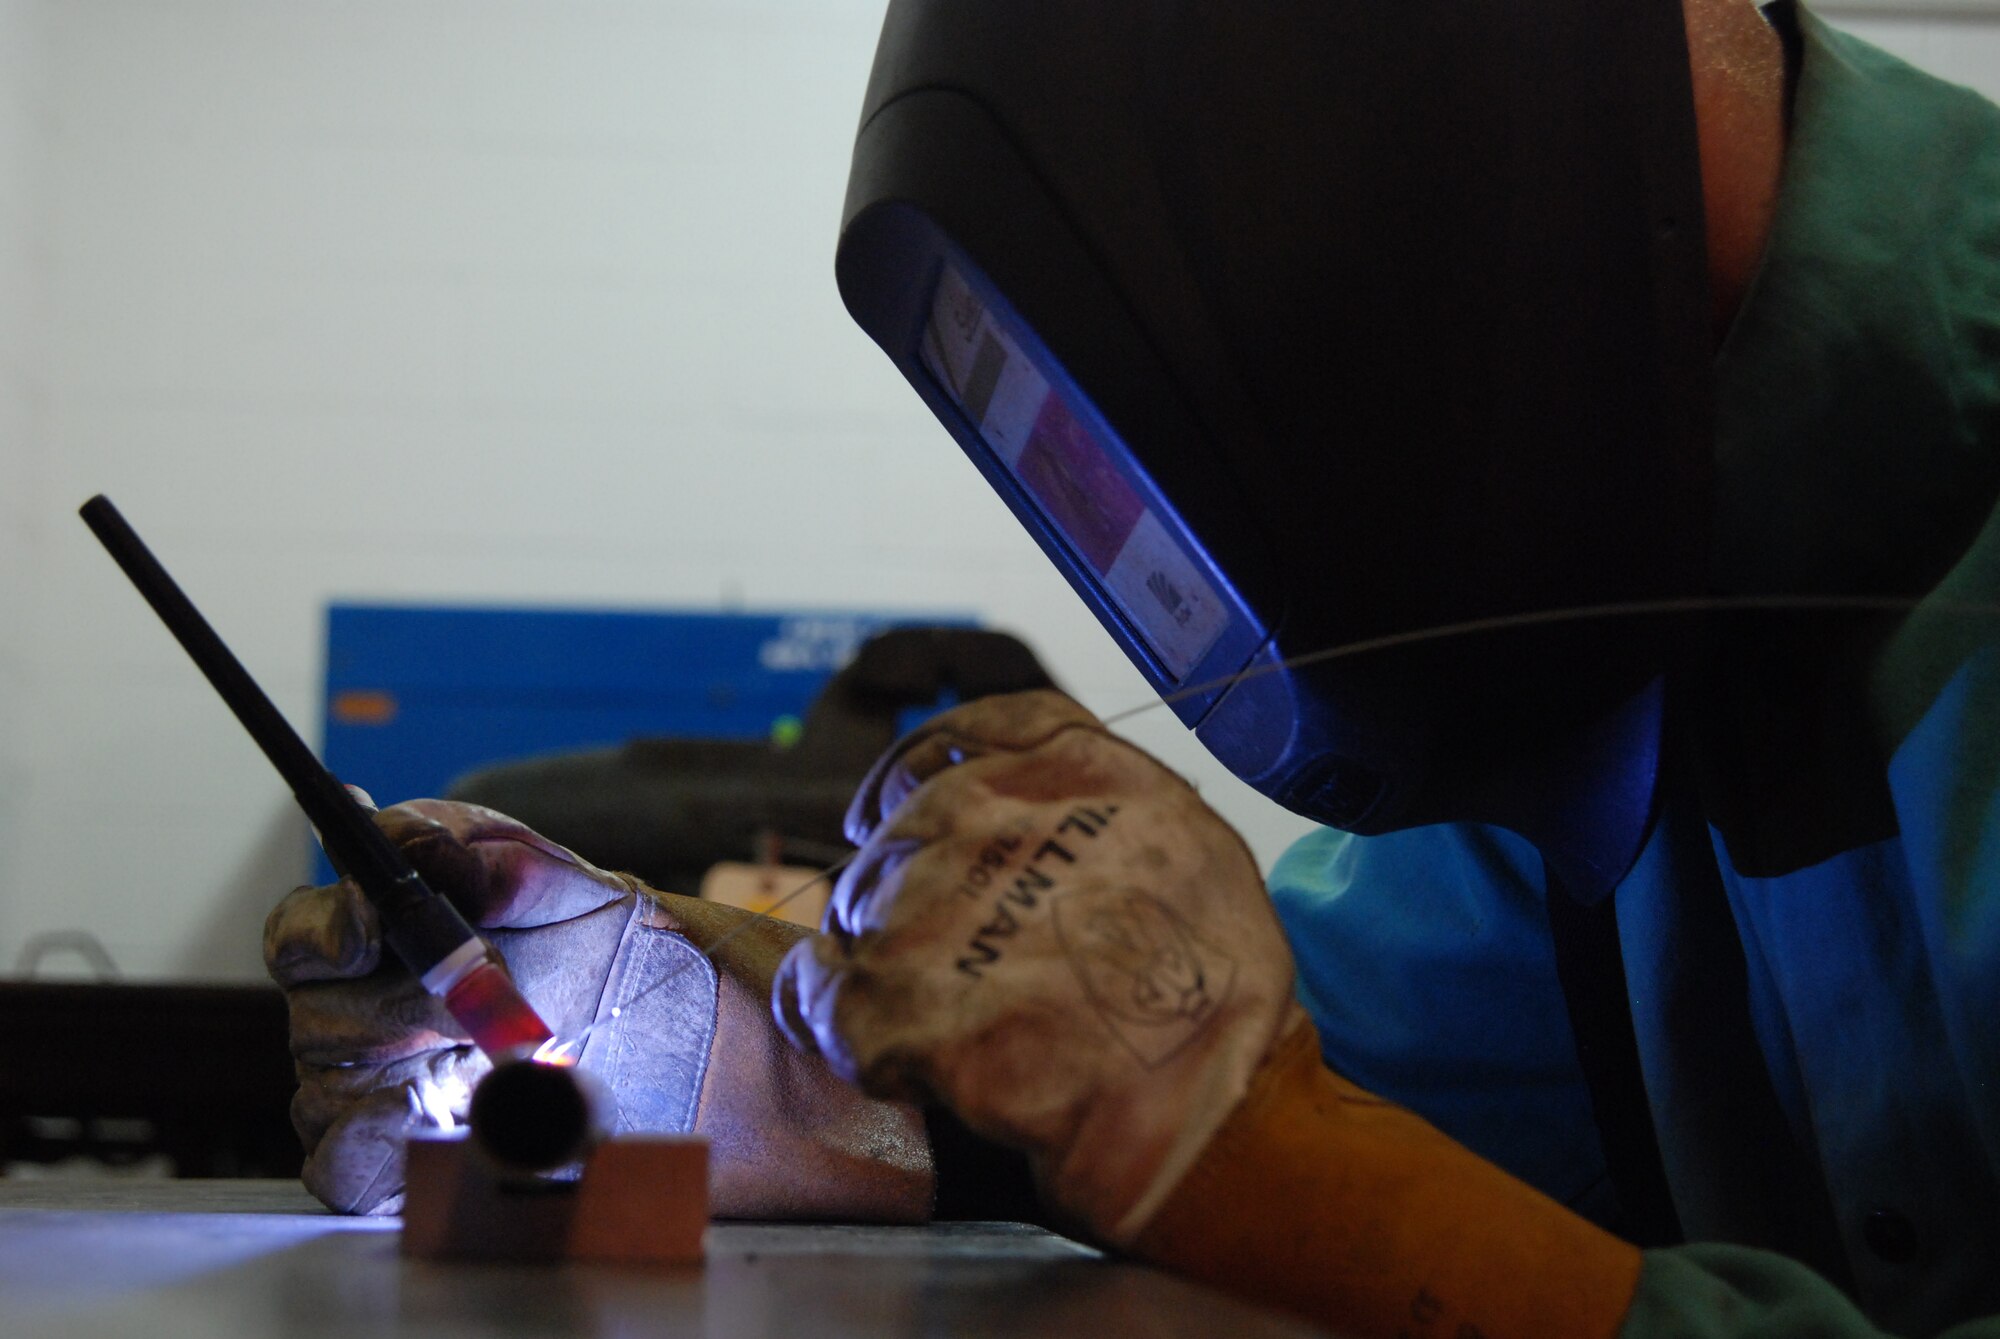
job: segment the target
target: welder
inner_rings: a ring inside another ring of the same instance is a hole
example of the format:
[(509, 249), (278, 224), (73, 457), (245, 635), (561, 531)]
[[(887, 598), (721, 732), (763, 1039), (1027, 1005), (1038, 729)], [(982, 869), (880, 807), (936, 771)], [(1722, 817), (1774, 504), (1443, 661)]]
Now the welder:
[[(1244, 845), (1184, 782), (1054, 693), (985, 699), (931, 721), (877, 764), (848, 816), (860, 854), (840, 876), (822, 934), (787, 946), (779, 930), (602, 1045), (648, 1120), (700, 1124), (711, 1090), (752, 1093), (710, 1019), (750, 1037), (748, 1073), (790, 1063), (725, 997), (775, 980), (774, 1012), (830, 1122), (800, 1125), (795, 1105), (732, 1105), (747, 1135), (851, 1150), (816, 1207), (895, 1217), (952, 1177), (902, 1102), (942, 1105), (982, 1136), (1025, 1151), (1044, 1204), (1073, 1230), (1164, 1266), (1364, 1336), (2000, 1333), (2000, 903), (1996, 903), (2000, 567), (2000, 112), (1786, 6), (1727, 0), (1219, 6), (905, 0), (892, 6), (857, 146), (839, 269), (846, 301), (1152, 682), (1220, 759), (1274, 799), (1329, 824), (1287, 853), (1266, 887)], [(714, 910), (660, 901), (493, 817), (435, 807), (401, 812), (483, 853), (456, 883), (483, 893), (515, 971), (591, 1015), (638, 957), (693, 953)], [(295, 989), (303, 1116), (322, 1187), (368, 1180), (359, 1208), (395, 1183), (384, 1149), (448, 1072), (449, 1040), (389, 1020), (386, 975)], [(318, 889), (281, 907), (266, 943), (282, 980), (356, 977), (375, 963), (363, 912)], [(515, 896), (549, 877), (582, 897)]]

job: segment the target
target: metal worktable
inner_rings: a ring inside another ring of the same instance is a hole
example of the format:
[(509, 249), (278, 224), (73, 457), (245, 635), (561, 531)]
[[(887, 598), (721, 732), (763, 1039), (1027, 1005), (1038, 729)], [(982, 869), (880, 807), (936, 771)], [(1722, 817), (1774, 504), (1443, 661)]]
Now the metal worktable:
[(587, 1266), (448, 1265), (406, 1261), (397, 1252), (397, 1220), (348, 1219), (323, 1212), (295, 1183), (246, 1181), (0, 1182), (0, 1335), (18, 1339), (142, 1336), (146, 1339), (420, 1335), (440, 1339), (479, 1336), (713, 1336), (719, 1339), (873, 1336), (1241, 1336), (1268, 1339), (1314, 1332), (1154, 1271), (1108, 1259), (1067, 1239), (1017, 1224), (943, 1224), (920, 1228), (722, 1223), (710, 1225), (704, 1267), (654, 1271)]

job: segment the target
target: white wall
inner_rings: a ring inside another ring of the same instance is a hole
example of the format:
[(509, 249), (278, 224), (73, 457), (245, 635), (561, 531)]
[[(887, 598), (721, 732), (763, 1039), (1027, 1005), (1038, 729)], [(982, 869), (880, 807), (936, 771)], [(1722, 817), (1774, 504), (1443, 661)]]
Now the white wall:
[[(329, 598), (636, 604), (973, 608), (1030, 638), (1083, 700), (1106, 713), (1145, 701), (1148, 691), (838, 303), (830, 266), (848, 148), (883, 0), (0, 0), (0, 660), (0, 972), (33, 932), (72, 925), (96, 932), (131, 974), (254, 977), (262, 910), (303, 873), (303, 830), (280, 785), (71, 514), (94, 491), (116, 498), (296, 722), (316, 720), (321, 606)], [(1890, 16), (1852, 25), (1991, 92), (2000, 91), (2000, 23)], [(1127, 729), (1196, 777), (1268, 861), (1302, 825), (1221, 774), (1162, 711)]]
[(31, 717), (31, 656), (24, 630), (28, 617), (36, 534), (43, 528), (36, 515), (35, 477), (42, 464), (47, 342), (46, 162), (48, 148), (46, 14), (44, 0), (0, 0), (0, 968), (3, 972), (26, 919), (23, 914), (28, 867), (24, 839), (35, 783), (25, 744)]

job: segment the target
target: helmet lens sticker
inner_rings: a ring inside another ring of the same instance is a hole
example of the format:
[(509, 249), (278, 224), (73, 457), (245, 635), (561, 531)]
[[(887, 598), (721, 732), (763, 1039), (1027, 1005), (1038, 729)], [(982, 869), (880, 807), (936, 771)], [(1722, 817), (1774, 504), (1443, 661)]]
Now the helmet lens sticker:
[(961, 409), (1025, 496), (1038, 508), (1135, 627), (1171, 677), (1178, 683), (1205, 656), (1228, 626), (1229, 613), (1154, 506), (1150, 506), (1117, 460), (1123, 450), (1090, 412), (1061, 393), (955, 267), (944, 265), (921, 347), (921, 361), (948, 397)]

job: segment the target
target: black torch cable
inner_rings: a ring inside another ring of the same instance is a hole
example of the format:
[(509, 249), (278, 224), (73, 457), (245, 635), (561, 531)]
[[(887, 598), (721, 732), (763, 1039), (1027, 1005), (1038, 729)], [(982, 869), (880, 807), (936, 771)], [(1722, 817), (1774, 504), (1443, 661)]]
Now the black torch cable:
[(107, 497), (99, 494), (79, 508), (80, 516), (198, 667), (276, 769), (319, 834), (331, 862), (358, 885), (381, 912), (384, 937), (393, 951), (419, 976), (477, 935), (452, 904), (429, 888), (342, 784), (324, 767)]
[[(108, 498), (98, 494), (78, 509), (81, 517), (236, 716), (309, 814), (353, 805), (341, 784), (326, 770)], [(390, 849), (386, 855), (355, 838), (343, 825), (320, 829), (331, 858), (358, 879), (364, 871), (393, 877), (400, 862)], [(370, 822), (369, 831), (381, 836)]]

